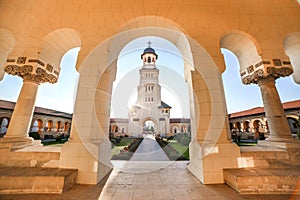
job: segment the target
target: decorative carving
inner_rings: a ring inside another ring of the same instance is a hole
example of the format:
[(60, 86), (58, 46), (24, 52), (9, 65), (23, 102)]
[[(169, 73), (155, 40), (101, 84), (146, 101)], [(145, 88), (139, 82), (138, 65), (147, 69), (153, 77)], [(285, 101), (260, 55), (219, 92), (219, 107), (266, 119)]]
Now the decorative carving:
[(252, 65), (248, 67), (247, 70), (248, 73), (252, 73), (254, 70), (254, 69), (253, 65)]
[(36, 71), (36, 75), (41, 83), (47, 82), (51, 83), (55, 83), (57, 82), (57, 78), (53, 75), (47, 73), (46, 70), (45, 70), (41, 68), (37, 68)]
[(271, 64), (271, 62), (266, 60), (261, 61), (264, 63), (262, 64)]
[(262, 76), (263, 78), (264, 72), (262, 69), (260, 69), (256, 71), (251, 75), (249, 75), (243, 78), (242, 81), (244, 84), (257, 83), (258, 79), (260, 79)]
[(35, 63), (33, 62), (40, 64), (38, 65), (44, 66), (45, 64), (41, 61), (37, 59), (29, 59), (28, 62), (32, 62)]
[(244, 71), (241, 75), (243, 84), (257, 83), (263, 79), (268, 79), (270, 78), (274, 80), (277, 78), (282, 77), (288, 76), (293, 73), (293, 70), (291, 64), (290, 66), (290, 61), (281, 61), (281, 59), (271, 59), (267, 60), (263, 60), (259, 62), (254, 65), (249, 66), (246, 71)]
[(18, 57), (17, 60), (17, 64), (25, 64), (27, 57)]
[[(12, 58), (11, 59), (7, 59), (7, 63), (8, 62), (12, 64), (6, 66), (5, 68), (5, 72), (9, 73), (7, 74), (15, 75), (19, 76), (25, 80), (32, 81), (38, 83), (42, 83), (47, 82), (52, 83), (56, 83), (58, 78), (59, 72), (54, 70), (54, 74), (50, 74), (52, 73), (54, 67), (50, 64), (46, 64), (46, 70), (42, 68), (40, 68), (45, 66), (44, 62), (38, 59), (29, 59), (26, 63), (27, 57), (18, 57), (17, 60)], [(31, 64), (33, 63), (38, 63), (36, 64)], [(50, 72), (50, 73), (47, 73), (47, 71)]]
[(272, 76), (275, 77), (275, 78), (288, 76), (289, 75), (293, 73), (293, 69), (292, 68), (284, 67), (277, 68), (273, 67), (269, 67), (268, 66), (267, 71), (271, 77)]
[(46, 69), (47, 71), (52, 72), (53, 71), (53, 67), (49, 64), (47, 64)]
[(282, 66), (281, 61), (280, 59), (273, 59), (274, 66)]
[(258, 62), (256, 65), (255, 63), (255, 68), (257, 68), (263, 64), (263, 61)]
[(5, 72), (7, 72), (9, 74), (13, 75), (17, 75), (21, 77), (23, 77), (23, 76), (32, 72), (33, 68), (31, 65), (18, 66), (16, 65), (9, 65), (5, 67)]
[(7, 59), (7, 62), (13, 62), (14, 64), (15, 60), (16, 59)]

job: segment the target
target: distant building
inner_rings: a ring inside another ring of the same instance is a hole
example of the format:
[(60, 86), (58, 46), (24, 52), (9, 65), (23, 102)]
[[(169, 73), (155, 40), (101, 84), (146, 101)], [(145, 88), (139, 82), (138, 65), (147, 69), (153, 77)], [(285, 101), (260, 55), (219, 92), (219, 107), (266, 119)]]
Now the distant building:
[[(46, 135), (52, 136), (56, 136), (58, 134), (69, 134), (72, 118), (72, 114), (62, 112), (43, 108), (39, 107), (35, 107), (35, 108), (30, 128), (29, 132), (38, 132), (43, 139)], [(5, 134), (9, 125), (13, 111), (15, 106), (15, 102), (0, 100), (0, 137), (3, 137)]]
[[(258, 108), (254, 108), (247, 110), (230, 114), (229, 113), (230, 129), (232, 131), (243, 132), (247, 132), (256, 134), (256, 135), (260, 133), (268, 134), (269, 132), (268, 123), (267, 119), (265, 115), (265, 112), (263, 107), (256, 107)], [(284, 103), (282, 105), (284, 109), (286, 117), (287, 117), (288, 123), (292, 134), (295, 134), (300, 131), (299, 121), (300, 115), (300, 100), (295, 100), (297, 101), (292, 101)]]

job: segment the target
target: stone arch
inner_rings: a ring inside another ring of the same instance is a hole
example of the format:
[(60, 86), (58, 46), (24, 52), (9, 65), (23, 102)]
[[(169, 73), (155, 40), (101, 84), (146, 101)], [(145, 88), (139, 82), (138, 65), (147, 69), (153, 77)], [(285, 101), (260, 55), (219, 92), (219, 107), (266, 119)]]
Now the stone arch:
[(47, 126), (46, 124), (47, 129), (46, 132), (51, 132), (53, 128), (53, 124), (54, 124), (52, 120), (49, 119), (47, 122)]
[(250, 132), (250, 121), (247, 121), (247, 120), (243, 122), (244, 132)]
[(299, 130), (300, 132), (300, 127), (298, 123), (298, 121), (296, 117), (288, 116), (290, 117), (287, 117), (289, 127), (292, 134), (297, 134), (298, 132)]
[(67, 122), (64, 122), (64, 129), (63, 127), (64, 132), (69, 132), (70, 131), (70, 127), (71, 123), (69, 121), (65, 121)]
[[(154, 130), (153, 129), (154, 133), (157, 132), (158, 128), (158, 122), (154, 119), (151, 117), (147, 117), (145, 118), (141, 121), (141, 127), (145, 128), (144, 127), (144, 123), (145, 125), (146, 121), (152, 121), (154, 126), (153, 128)], [(144, 129), (143, 132), (144, 134)]]
[(300, 52), (300, 32), (296, 32), (290, 34), (285, 38), (283, 43), (284, 49), (286, 53), (289, 57), (294, 70), (293, 74), (293, 78), (296, 83), (300, 84), (300, 56), (299, 58)]
[(260, 119), (256, 119), (254, 120), (253, 121), (253, 131), (256, 139), (257, 138), (258, 138), (260, 134), (264, 133), (263, 125), (264, 127), (264, 125), (262, 120)]
[(58, 29), (53, 31), (49, 33), (44, 37), (41, 45), (38, 49), (39, 58), (48, 62), (58, 73), (60, 70), (60, 62), (65, 53), (69, 50), (76, 47), (80, 47), (81, 45), (81, 41), (80, 36), (78, 32), (72, 29), (66, 28), (61, 28), (63, 29)]
[(171, 127), (172, 133), (177, 134), (179, 129), (177, 125), (174, 125)]
[(111, 130), (113, 133), (117, 133), (119, 130), (117, 129), (119, 129), (118, 125), (113, 125)]
[(13, 34), (7, 30), (0, 28), (0, 82), (3, 78), (4, 74), (4, 67), (7, 60), (9, 54), (13, 49), (15, 42), (15, 40)]
[(63, 124), (61, 120), (57, 120), (55, 123), (55, 128), (57, 132), (60, 132), (63, 126)]
[(44, 124), (43, 126), (44, 123), (42, 119), (40, 118), (35, 118), (32, 120), (31, 129), (30, 128), (31, 132), (42, 132), (44, 128)]
[[(220, 72), (213, 59), (204, 48), (192, 39), (188, 37), (173, 24), (169, 24), (159, 18), (143, 17), (142, 25), (136, 23), (139, 19), (125, 27), (126, 31), (121, 32), (109, 39), (104, 41), (93, 49), (84, 60), (79, 68), (80, 78), (78, 86), (77, 96), (71, 131), (72, 142), (64, 144), (61, 156), (60, 167), (75, 167), (79, 169), (78, 183), (86, 183), (87, 179), (91, 183), (96, 183), (104, 177), (111, 167), (110, 159), (109, 155), (110, 145), (108, 138), (109, 116), (109, 107), (111, 99), (112, 81), (115, 79), (117, 59), (120, 52), (125, 45), (132, 40), (138, 37), (145, 36), (157, 36), (166, 39), (175, 45), (180, 51), (184, 60), (185, 74), (185, 78), (189, 85), (192, 89), (190, 95), (191, 109), (193, 113), (191, 121), (192, 126), (191, 129), (193, 140), (190, 146), (191, 163), (189, 166), (189, 170), (204, 183), (209, 183), (210, 179), (205, 178), (205, 170), (200, 170), (200, 163), (205, 162), (199, 156), (199, 152), (204, 152), (202, 156), (207, 156), (213, 149), (215, 144), (220, 145), (230, 145), (235, 153), (234, 156), (239, 154), (238, 146), (227, 142), (230, 138), (229, 133), (228, 120), (226, 112), (225, 100)], [(86, 152), (86, 157), (89, 161), (98, 163), (98, 170), (92, 172), (83, 166), (77, 166), (81, 158), (75, 155), (70, 156), (69, 152), (74, 148), (73, 145), (80, 147), (82, 152)], [(221, 165), (218, 171), (219, 181), (223, 182), (222, 169)], [(203, 141), (208, 141), (209, 145), (203, 144), (199, 144)], [(224, 156), (222, 151), (218, 156)], [(232, 158), (233, 154), (226, 156)], [(153, 23), (158, 24), (153, 28)], [(214, 156), (208, 159), (215, 159)], [(205, 151), (200, 149), (205, 147)]]
[(241, 123), (238, 121), (234, 123), (234, 128), (235, 126), (236, 131), (240, 132), (241, 130)]
[[(237, 30), (234, 30), (223, 35), (220, 40), (220, 47), (223, 48), (227, 49), (233, 52), (237, 57), (239, 62), (240, 68), (240, 73), (244, 83), (246, 83), (244, 78), (251, 74), (255, 69), (253, 65), (253, 63), (257, 63), (261, 62), (262, 58), (261, 57), (262, 53), (259, 45), (256, 39), (248, 33)], [(259, 66), (262, 67), (262, 65)], [(264, 73), (264, 71), (261, 72)]]
[(11, 118), (7, 117), (4, 116), (0, 118), (0, 137), (4, 137), (3, 136), (6, 132), (9, 125), (10, 119)]

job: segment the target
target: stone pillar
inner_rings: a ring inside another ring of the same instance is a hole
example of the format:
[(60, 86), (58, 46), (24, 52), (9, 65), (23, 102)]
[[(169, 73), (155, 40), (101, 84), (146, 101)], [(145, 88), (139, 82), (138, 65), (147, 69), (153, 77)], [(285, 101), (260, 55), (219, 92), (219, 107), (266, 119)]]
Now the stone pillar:
[(8, 128), (6, 135), (4, 137), (6, 141), (16, 142), (20, 143), (24, 143), (31, 142), (32, 138), (28, 136), (28, 134), (34, 110), (36, 95), (37, 95), (38, 87), (39, 83), (24, 80), (22, 88), (18, 98), (18, 100), (13, 112), (9, 127)]
[(279, 96), (275, 85), (275, 81), (273, 77), (270, 77), (265, 79), (261, 79), (257, 82), (260, 88), (264, 106), (265, 111), (267, 120), (269, 124), (269, 128), (271, 135), (269, 139), (271, 141), (283, 141), (292, 139), (291, 133), (290, 130)]
[(19, 57), (17, 58), (11, 58), (7, 59), (7, 64), (4, 69), (6, 73), (19, 76), (19, 77), (23, 78), (23, 85), (17, 102), (5, 137), (0, 139), (0, 142), (5, 143), (12, 143), (12, 148), (19, 148), (32, 143), (32, 139), (28, 135), (29, 130), (34, 110), (35, 105), (35, 101), (38, 89), (39, 84), (46, 82), (52, 83), (56, 83), (59, 73), (58, 71), (54, 70), (54, 67), (37, 58), (29, 59), (26, 57)]
[(244, 84), (249, 84), (253, 83), (258, 84), (260, 88), (263, 101), (269, 129), (270, 131), (270, 136), (269, 141), (284, 142), (292, 139), (290, 131), (284, 111), (275, 84), (275, 79), (282, 77), (289, 76), (293, 71), (292, 67), (289, 61), (283, 61), (279, 59), (266, 59), (248, 67), (247, 69), (241, 72), (242, 80)]

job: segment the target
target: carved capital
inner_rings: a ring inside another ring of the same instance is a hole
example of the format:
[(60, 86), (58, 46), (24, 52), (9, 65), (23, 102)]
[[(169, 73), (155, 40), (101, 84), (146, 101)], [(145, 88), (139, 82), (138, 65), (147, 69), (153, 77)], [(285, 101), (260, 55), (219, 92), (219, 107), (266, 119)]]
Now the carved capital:
[(249, 66), (247, 69), (241, 72), (242, 82), (245, 84), (249, 84), (254, 83), (256, 84), (260, 82), (260, 81), (269, 80), (269, 77), (274, 80), (280, 77), (283, 77), (291, 75), (293, 73), (293, 69), (289, 61), (282, 61), (279, 59), (271, 59), (269, 60), (264, 60), (259, 62), (254, 65)]
[(46, 64), (42, 61), (38, 59), (28, 59), (25, 57), (18, 57), (17, 59), (11, 58), (6, 61), (8, 65), (4, 68), (5, 72), (9, 74), (14, 75), (21, 77), (25, 81), (30, 81), (38, 83), (42, 83), (47, 82), (52, 83), (56, 83), (58, 79), (59, 73), (58, 71), (52, 69), (55, 68), (49, 64)]

